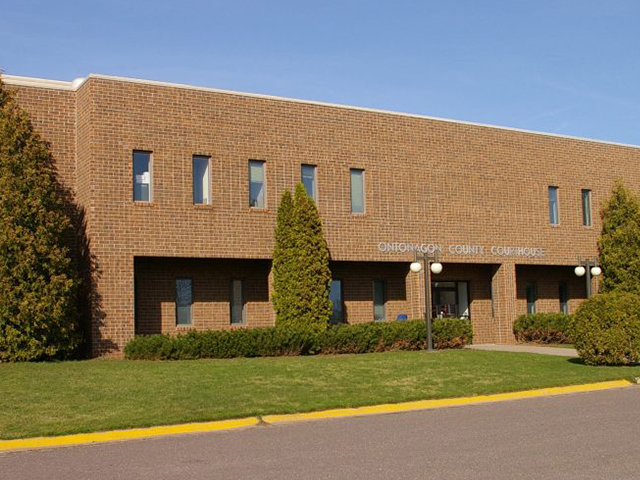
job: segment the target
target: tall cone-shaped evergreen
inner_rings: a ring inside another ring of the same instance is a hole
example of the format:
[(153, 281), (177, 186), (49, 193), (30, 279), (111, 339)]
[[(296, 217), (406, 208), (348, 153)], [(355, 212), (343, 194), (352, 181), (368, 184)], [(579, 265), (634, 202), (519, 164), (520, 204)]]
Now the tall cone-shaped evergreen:
[[(305, 331), (321, 332), (327, 328), (332, 310), (332, 306), (329, 296), (331, 273), (329, 269), (329, 253), (322, 229), (322, 222), (314, 202), (307, 194), (303, 184), (297, 184), (295, 190), (292, 210), (289, 202), (290, 196), (284, 194), (278, 214), (278, 225), (276, 229), (276, 247), (274, 251), (274, 306), (276, 310), (278, 326)], [(286, 212), (291, 208), (291, 216)]]
[(24, 361), (67, 356), (78, 346), (79, 338), (76, 311), (77, 278), (74, 274), (63, 236), (72, 225), (59, 195), (51, 154), (47, 145), (34, 130), (27, 115), (16, 103), (11, 93), (6, 90), (0, 79), (0, 361)]
[(609, 292), (615, 290), (640, 293), (640, 201), (635, 194), (618, 181), (614, 186), (610, 197), (602, 210), (602, 231), (598, 242), (599, 254), (599, 262), (603, 272), (601, 287), (601, 292)]
[(292, 316), (293, 298), (297, 282), (294, 262), (295, 256), (293, 199), (290, 191), (286, 190), (281, 197), (280, 204), (278, 208), (275, 233), (275, 244), (273, 254), (273, 289), (272, 302), (276, 315), (276, 325), (284, 325)]

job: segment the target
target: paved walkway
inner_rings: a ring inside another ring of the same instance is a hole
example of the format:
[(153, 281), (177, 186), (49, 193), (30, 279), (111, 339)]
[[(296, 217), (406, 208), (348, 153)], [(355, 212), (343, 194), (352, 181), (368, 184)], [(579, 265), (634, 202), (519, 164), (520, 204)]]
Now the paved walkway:
[(578, 357), (577, 351), (572, 348), (551, 347), (539, 346), (502, 344), (482, 344), (478, 345), (471, 345), (466, 347), (466, 348), (478, 350), (504, 351), (511, 352), (521, 352), (570, 357)]

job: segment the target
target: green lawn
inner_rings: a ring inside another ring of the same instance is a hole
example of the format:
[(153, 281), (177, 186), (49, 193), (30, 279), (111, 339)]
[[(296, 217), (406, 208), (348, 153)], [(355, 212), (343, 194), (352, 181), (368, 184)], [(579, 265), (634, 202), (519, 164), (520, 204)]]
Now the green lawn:
[(590, 367), (566, 358), (532, 354), (465, 350), (451, 350), (436, 352), (395, 352), (355, 355), (157, 362), (141, 362), (110, 360), (51, 363), (0, 364), (0, 438), (5, 439), (31, 436), (50, 435), (250, 416), (423, 399), (475, 395), (635, 377), (640, 376), (640, 367)]

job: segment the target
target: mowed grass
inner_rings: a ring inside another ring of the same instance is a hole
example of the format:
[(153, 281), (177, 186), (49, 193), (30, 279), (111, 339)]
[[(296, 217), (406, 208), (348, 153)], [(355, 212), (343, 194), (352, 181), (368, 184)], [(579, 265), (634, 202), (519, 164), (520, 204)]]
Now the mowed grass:
[(232, 418), (278, 413), (285, 413), (423, 399), (467, 396), (629, 378), (640, 376), (640, 367), (590, 367), (566, 358), (522, 353), (460, 350), (434, 352), (394, 352), (354, 355), (156, 362), (107, 360), (49, 363), (0, 364), (0, 438), (7, 439), (33, 436), (52, 435)]

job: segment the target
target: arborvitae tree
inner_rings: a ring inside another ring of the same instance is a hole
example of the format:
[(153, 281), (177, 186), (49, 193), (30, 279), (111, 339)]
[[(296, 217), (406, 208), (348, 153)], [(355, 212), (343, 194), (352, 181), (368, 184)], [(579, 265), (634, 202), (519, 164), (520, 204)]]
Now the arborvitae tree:
[(75, 349), (79, 341), (76, 311), (77, 278), (74, 274), (64, 238), (71, 224), (60, 195), (51, 154), (47, 145), (34, 130), (26, 113), (17, 104), (11, 93), (7, 91), (0, 79), (0, 361), (21, 361), (65, 357)]
[(283, 196), (278, 215), (278, 226), (276, 230), (276, 247), (274, 251), (274, 305), (277, 315), (277, 325), (288, 328), (318, 332), (326, 330), (332, 311), (332, 304), (329, 298), (331, 275), (329, 268), (329, 252), (323, 235), (321, 219), (314, 202), (307, 194), (303, 184), (298, 184), (295, 189), (293, 206), (291, 210), (290, 195)]
[(280, 204), (278, 208), (275, 233), (275, 244), (273, 254), (273, 290), (272, 301), (276, 315), (276, 325), (286, 325), (288, 319), (292, 318), (293, 297), (296, 286), (296, 274), (294, 262), (295, 257), (293, 203), (293, 199), (290, 191), (286, 190), (281, 197)]
[(327, 328), (332, 311), (332, 304), (329, 297), (331, 278), (331, 272), (329, 268), (329, 251), (323, 234), (322, 223), (315, 202), (308, 195), (302, 183), (296, 185), (294, 196), (294, 209), (295, 261), (295, 267), (298, 272), (295, 309), (296, 322), (304, 328), (314, 331), (323, 331)]
[(602, 293), (615, 290), (640, 293), (640, 202), (635, 194), (618, 181), (614, 186), (611, 196), (602, 209), (602, 231), (598, 242), (599, 254), (599, 262), (604, 273), (600, 284)]

